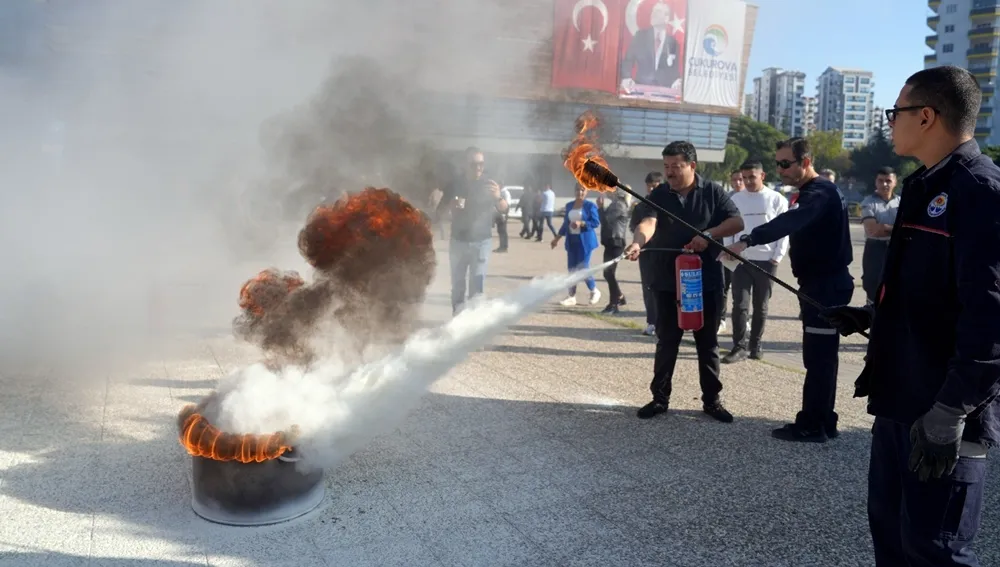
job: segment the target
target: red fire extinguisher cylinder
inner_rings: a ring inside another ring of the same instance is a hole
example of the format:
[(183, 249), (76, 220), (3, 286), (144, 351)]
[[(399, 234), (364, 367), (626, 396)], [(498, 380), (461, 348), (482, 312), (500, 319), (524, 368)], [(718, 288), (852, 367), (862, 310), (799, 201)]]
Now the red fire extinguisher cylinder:
[(681, 330), (698, 331), (704, 326), (704, 304), (702, 262), (700, 256), (695, 253), (684, 253), (677, 256), (675, 264), (678, 317), (677, 315), (678, 325)]

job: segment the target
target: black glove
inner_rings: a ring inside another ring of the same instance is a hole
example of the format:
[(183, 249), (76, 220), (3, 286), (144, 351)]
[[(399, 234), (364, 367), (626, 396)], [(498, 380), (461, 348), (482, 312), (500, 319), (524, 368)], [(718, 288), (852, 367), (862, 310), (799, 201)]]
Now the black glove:
[(862, 307), (854, 307), (845, 305), (825, 309), (818, 314), (836, 329), (841, 335), (845, 337), (858, 332), (866, 331), (870, 328), (873, 317), (873, 310), (870, 306)]
[(938, 479), (949, 475), (954, 471), (959, 457), (966, 416), (964, 412), (944, 405), (938, 402), (930, 410), (913, 424), (910, 431), (912, 449), (907, 467), (917, 475), (920, 481), (926, 481), (930, 478)]

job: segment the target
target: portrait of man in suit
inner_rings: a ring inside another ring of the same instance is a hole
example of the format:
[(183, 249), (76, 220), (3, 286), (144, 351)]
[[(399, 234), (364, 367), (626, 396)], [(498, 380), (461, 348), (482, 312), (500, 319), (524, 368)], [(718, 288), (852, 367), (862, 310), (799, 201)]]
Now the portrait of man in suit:
[(682, 61), (680, 55), (679, 44), (669, 27), (672, 14), (669, 4), (659, 2), (652, 7), (650, 27), (643, 28), (636, 31), (623, 57), (620, 68), (621, 88), (626, 94), (632, 92), (638, 84), (680, 90), (682, 75)]

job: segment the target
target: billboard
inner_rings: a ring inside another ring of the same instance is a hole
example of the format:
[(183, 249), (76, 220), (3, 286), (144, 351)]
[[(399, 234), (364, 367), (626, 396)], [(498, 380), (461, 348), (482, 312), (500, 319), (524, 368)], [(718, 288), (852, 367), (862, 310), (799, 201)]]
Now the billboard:
[(552, 87), (594, 90), (616, 94), (620, 98), (675, 103), (683, 103), (739, 109), (741, 104), (740, 66), (743, 58), (746, 4), (741, 0), (555, 0)]

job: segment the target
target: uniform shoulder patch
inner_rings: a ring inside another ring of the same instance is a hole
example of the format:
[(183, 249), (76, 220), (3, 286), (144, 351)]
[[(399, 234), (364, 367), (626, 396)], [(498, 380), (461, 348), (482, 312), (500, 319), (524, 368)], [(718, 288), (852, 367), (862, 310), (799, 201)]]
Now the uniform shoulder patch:
[(928, 204), (927, 211), (928, 216), (934, 218), (941, 216), (946, 211), (948, 202), (948, 195), (945, 193), (940, 193)]

